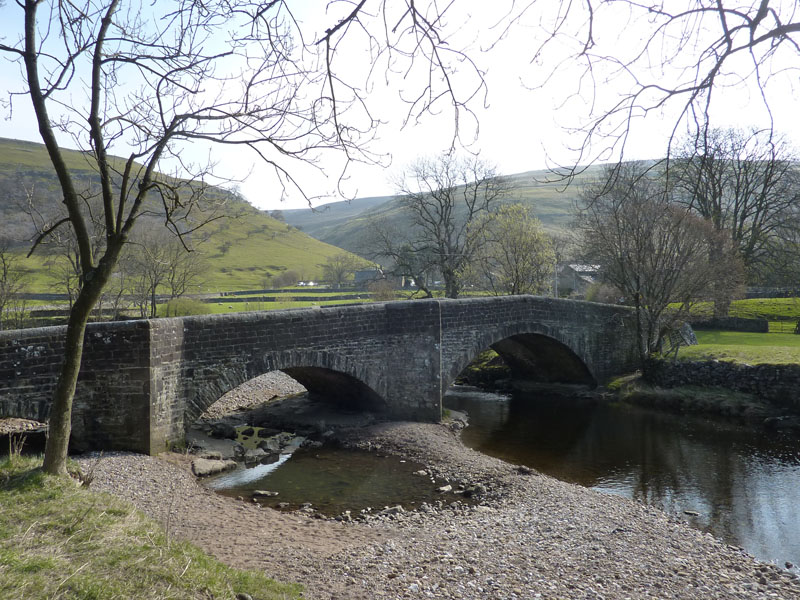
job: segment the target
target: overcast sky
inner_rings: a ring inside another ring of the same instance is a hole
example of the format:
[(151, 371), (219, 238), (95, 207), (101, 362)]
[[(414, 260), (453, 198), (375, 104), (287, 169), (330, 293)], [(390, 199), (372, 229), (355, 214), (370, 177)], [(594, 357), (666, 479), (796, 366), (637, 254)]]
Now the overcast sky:
[[(536, 42), (542, 36), (535, 14), (516, 27), (492, 51), (484, 51), (491, 40), (497, 39), (498, 31), (489, 27), (496, 12), (496, 4), (473, 0), (460, 0), (459, 7), (468, 11), (451, 16), (451, 24), (461, 24), (451, 43), (472, 46), (469, 53), (486, 73), (488, 95), (471, 103), (479, 127), (477, 139), (468, 148), (498, 166), (500, 173), (511, 174), (575, 161), (577, 156), (571, 149), (580, 139), (567, 133), (568, 128), (579, 126), (589, 113), (589, 98), (571, 95), (581, 71), (569, 63), (564, 64), (555, 78), (539, 89), (534, 89), (550, 65), (532, 60)], [(353, 165), (342, 187), (348, 196), (360, 197), (393, 194), (390, 176), (421, 155), (429, 155), (448, 149), (452, 139), (452, 119), (446, 112), (436, 115), (425, 115), (417, 122), (401, 128), (406, 106), (397, 99), (409, 83), (397, 75), (386, 84), (378, 77), (370, 91), (374, 115), (384, 122), (372, 150), (392, 156), (390, 166)], [(307, 202), (295, 192), (282, 202), (269, 175), (244, 153), (224, 149), (214, 156), (225, 176), (242, 180), (239, 190), (258, 208), (307, 208)], [(635, 122), (625, 153), (630, 160), (662, 157), (674, 119), (667, 113), (656, 113)], [(726, 93), (723, 101), (714, 106), (715, 123), (722, 126), (761, 126), (766, 122), (757, 91), (742, 85)], [(798, 144), (798, 127), (795, 108), (797, 95), (789, 83), (773, 91), (770, 104), (778, 127)], [(29, 104), (17, 98), (11, 118), (6, 109), (0, 129), (1, 136), (40, 142)], [(315, 205), (343, 198), (336, 193), (336, 165), (324, 169), (329, 179), (309, 170), (300, 173), (311, 194), (321, 196)], [(13, 1), (0, 8), (0, 34), (8, 44), (19, 38), (19, 11)], [(9, 90), (22, 87), (18, 66), (0, 60), (0, 89)], [(638, 34), (634, 28), (607, 21), (598, 25), (620, 30), (609, 38), (611, 46), (636, 42)], [(322, 31), (335, 18), (318, 11), (310, 15), (300, 14), (311, 30)], [(474, 123), (469, 119), (462, 123), (462, 141), (472, 141)], [(350, 48), (351, 60), (364, 62), (366, 56), (364, 48)], [(556, 47), (543, 60), (556, 60), (560, 50), (565, 57), (569, 49)], [(617, 82), (597, 88), (610, 99)]]

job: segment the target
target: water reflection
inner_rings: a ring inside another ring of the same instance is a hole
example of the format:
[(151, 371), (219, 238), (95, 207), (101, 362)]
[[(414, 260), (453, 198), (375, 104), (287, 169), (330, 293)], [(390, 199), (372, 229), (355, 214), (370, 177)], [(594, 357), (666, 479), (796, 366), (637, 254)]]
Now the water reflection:
[(448, 393), (445, 404), (450, 408), (468, 412), (470, 425), (463, 433), (463, 441), (473, 448), (514, 463), (522, 463), (563, 480), (636, 499), (674, 513), (695, 512), (699, 515), (687, 517), (693, 524), (767, 561), (800, 563), (800, 515), (797, 508), (800, 495), (800, 441), (698, 417), (668, 414), (624, 405), (597, 404), (587, 400), (520, 395), (509, 398), (457, 388)]

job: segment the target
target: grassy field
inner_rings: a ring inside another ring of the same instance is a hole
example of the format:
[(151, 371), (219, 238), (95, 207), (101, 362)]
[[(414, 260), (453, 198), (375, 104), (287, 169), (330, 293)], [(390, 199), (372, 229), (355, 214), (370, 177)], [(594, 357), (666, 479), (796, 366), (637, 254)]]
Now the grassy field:
[[(800, 298), (757, 298), (737, 300), (733, 301), (730, 308), (730, 317), (767, 319), (770, 325), (770, 332), (783, 333), (792, 333), (798, 320), (800, 320)], [(701, 302), (692, 306), (691, 313), (694, 317), (711, 317), (713, 313), (713, 305), (709, 302)]]
[(307, 308), (315, 306), (329, 306), (347, 304), (355, 304), (369, 302), (369, 300), (357, 299), (350, 300), (314, 301), (304, 301), (300, 298), (282, 301), (270, 302), (242, 302), (230, 304), (223, 300), (217, 303), (207, 303), (211, 314), (218, 314), (236, 312), (275, 310), (298, 308)]
[(66, 600), (97, 600), (115, 598), (133, 598), (189, 600), (217, 598), (233, 598), (238, 594), (246, 594), (259, 599), (287, 600), (300, 597), (300, 586), (279, 584), (260, 573), (231, 569), (190, 544), (171, 539), (168, 532), (131, 506), (111, 496), (77, 485), (74, 480), (47, 476), (37, 469), (41, 459), (14, 456), (0, 463), (0, 597), (10, 600), (56, 598)]
[(800, 335), (776, 333), (754, 333), (723, 331), (695, 331), (699, 345), (681, 348), (679, 358), (683, 360), (703, 360), (716, 359), (751, 364), (777, 364), (800, 363)]

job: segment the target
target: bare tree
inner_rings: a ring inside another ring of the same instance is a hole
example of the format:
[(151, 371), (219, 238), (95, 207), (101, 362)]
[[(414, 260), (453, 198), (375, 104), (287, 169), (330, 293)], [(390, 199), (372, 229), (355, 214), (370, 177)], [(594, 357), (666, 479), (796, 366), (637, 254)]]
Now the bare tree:
[(473, 261), (465, 268), (472, 274), (472, 278), (481, 289), (487, 289), (496, 295), (543, 294), (550, 290), (555, 254), (550, 240), (538, 219), (532, 215), (528, 207), (518, 204), (502, 205), (496, 213), (486, 213), (475, 224), (481, 231), (482, 241)]
[(436, 258), (432, 250), (426, 246), (415, 248), (407, 238), (407, 233), (399, 225), (383, 217), (370, 220), (365, 238), (362, 243), (362, 254), (382, 263), (388, 261), (389, 265), (383, 265), (384, 272), (394, 276), (412, 279), (416, 288), (415, 293), (420, 292), (424, 297), (431, 298), (433, 294), (430, 284), (436, 267)]
[[(25, 94), (32, 103), (41, 136), (57, 175), (67, 215), (44, 229), (34, 246), (61, 228), (69, 229), (78, 246), (81, 287), (70, 313), (66, 336), (65, 359), (54, 394), (43, 468), (49, 473), (65, 474), (74, 393), (81, 360), (86, 322), (114, 271), (123, 249), (141, 214), (154, 213), (179, 237), (217, 216), (203, 184), (211, 167), (195, 164), (186, 150), (192, 145), (219, 144), (249, 148), (273, 170), (282, 185), (298, 185), (292, 170), (298, 160), (315, 166), (322, 151), (342, 151), (345, 161), (369, 157), (366, 146), (378, 122), (369, 112), (362, 89), (337, 74), (337, 52), (346, 38), (366, 34), (369, 49), (380, 54), (388, 76), (400, 61), (423, 68), (429, 76), (409, 99), (409, 115), (449, 104), (456, 118), (466, 110), (466, 102), (483, 88), (482, 73), (473, 68), (476, 84), (462, 97), (451, 84), (452, 63), (464, 58), (437, 29), (442, 24), (436, 2), (422, 8), (414, 2), (380, 3), (377, 12), (367, 12), (364, 0), (355, 5), (335, 4), (346, 9), (316, 41), (307, 41), (286, 2), (175, 1), (168, 4), (98, 0), (45, 4), (38, 0), (17, 3), (20, 32), (18, 44), (0, 44), (0, 52), (18, 61), (24, 74)], [(105, 244), (99, 252), (92, 247), (86, 200), (61, 150), (67, 141), (84, 151), (84, 157), (97, 174)], [(111, 153), (126, 155), (116, 160)]]
[(0, 240), (0, 330), (7, 328), (11, 329), (18, 328), (25, 316), (25, 302), (21, 295), (24, 291), (26, 284), (26, 274), (19, 264), (19, 256), (11, 250), (11, 246), (6, 240)]
[(775, 99), (786, 95), (796, 81), (800, 48), (800, 16), (795, 2), (712, 0), (657, 0), (649, 3), (636, 0), (587, 0), (583, 2), (547, 3), (536, 0), (513, 4), (512, 13), (502, 24), (508, 29), (525, 20), (545, 28), (545, 35), (532, 50), (532, 63), (539, 68), (534, 86), (546, 87), (568, 71), (571, 85), (567, 100), (577, 100), (591, 111), (584, 122), (573, 126), (578, 135), (576, 164), (586, 164), (615, 155), (615, 160), (624, 160), (626, 146), (635, 124), (648, 116), (668, 121), (672, 129), (666, 152), (685, 131), (700, 138), (713, 121), (715, 106), (729, 104), (734, 93), (751, 100), (751, 114), (759, 111), (770, 129), (773, 122)]
[(168, 242), (166, 258), (167, 263), (166, 286), (170, 299), (180, 298), (194, 289), (195, 293), (203, 284), (203, 275), (207, 266), (199, 245), (195, 244), (193, 249), (187, 252), (181, 243), (173, 237)]
[[(644, 368), (648, 357), (659, 349), (665, 330), (684, 317), (691, 303), (704, 298), (719, 280), (727, 281), (736, 257), (732, 251), (726, 254), (727, 263), (711, 260), (710, 248), (718, 245), (723, 234), (713, 228), (709, 223), (673, 201), (670, 193), (658, 176), (641, 164), (630, 163), (607, 168), (599, 180), (582, 191), (577, 223), (583, 235), (584, 253), (593, 262), (601, 264), (603, 280), (617, 287), (635, 308), (640, 360)], [(681, 306), (676, 310), (668, 310), (672, 302)]]
[(138, 230), (130, 239), (124, 256), (119, 262), (118, 275), (124, 284), (124, 288), (138, 310), (141, 318), (156, 317), (158, 297), (163, 294), (173, 299), (183, 296), (189, 289), (200, 285), (203, 266), (202, 258), (197, 249), (187, 252), (180, 240), (163, 228)]
[(550, 234), (550, 241), (554, 252), (553, 279), (553, 293), (554, 297), (559, 297), (561, 292), (559, 289), (559, 273), (560, 265), (571, 258), (575, 251), (576, 243), (575, 235), (572, 232), (568, 233)]
[[(771, 132), (711, 129), (698, 138), (690, 138), (679, 151), (670, 168), (680, 199), (692, 210), (710, 222), (716, 230), (727, 234), (747, 269), (749, 281), (755, 281), (779, 248), (788, 249), (788, 245), (783, 244), (791, 232), (800, 230), (800, 214), (797, 207), (800, 202), (800, 174), (797, 170), (795, 156), (785, 140), (774, 138)], [(726, 316), (731, 299), (717, 296), (715, 310), (716, 316)]]
[(272, 286), (278, 288), (282, 288), (296, 285), (301, 278), (300, 274), (294, 270), (286, 270), (272, 277), (271, 282)]
[(461, 274), (484, 242), (483, 232), (488, 223), (477, 219), (488, 212), (509, 192), (509, 182), (498, 176), (495, 168), (477, 157), (460, 158), (452, 154), (444, 154), (434, 158), (423, 158), (412, 164), (399, 179), (397, 186), (401, 208), (411, 219), (411, 227), (403, 241), (394, 245), (403, 249), (408, 255), (429, 257), (444, 281), (446, 297), (457, 298), (462, 288)]
[(343, 252), (330, 256), (322, 266), (322, 275), (324, 280), (339, 289), (344, 282), (348, 280), (361, 265), (364, 262), (352, 254)]

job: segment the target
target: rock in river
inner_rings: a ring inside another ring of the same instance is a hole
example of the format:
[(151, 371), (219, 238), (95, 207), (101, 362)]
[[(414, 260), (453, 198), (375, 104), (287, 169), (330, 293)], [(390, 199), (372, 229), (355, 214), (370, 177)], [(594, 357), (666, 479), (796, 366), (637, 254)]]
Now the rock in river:
[(192, 471), (196, 476), (201, 477), (212, 475), (236, 468), (237, 464), (234, 460), (216, 460), (200, 458), (197, 458), (192, 461)]

